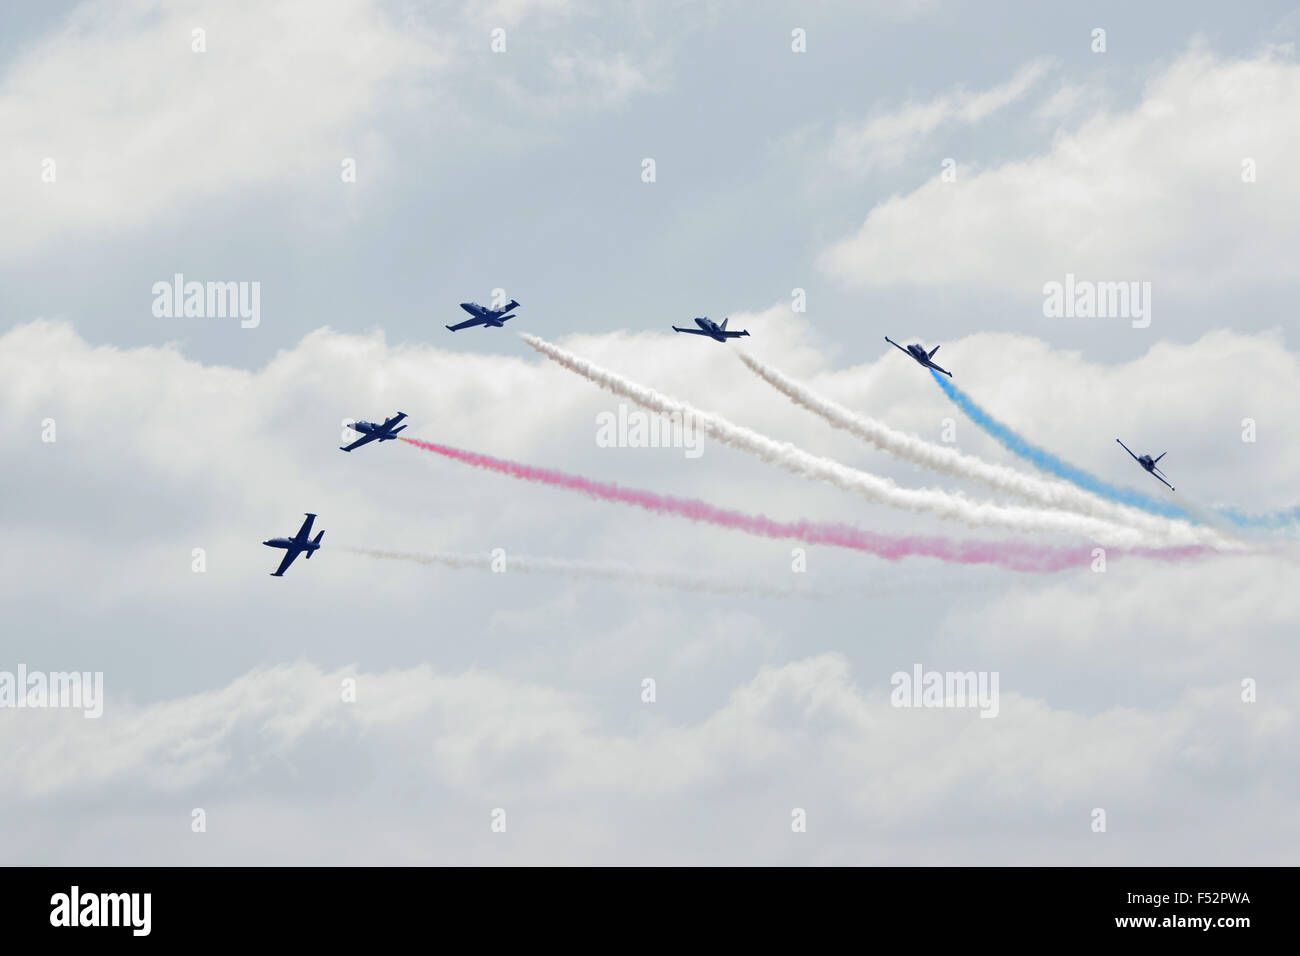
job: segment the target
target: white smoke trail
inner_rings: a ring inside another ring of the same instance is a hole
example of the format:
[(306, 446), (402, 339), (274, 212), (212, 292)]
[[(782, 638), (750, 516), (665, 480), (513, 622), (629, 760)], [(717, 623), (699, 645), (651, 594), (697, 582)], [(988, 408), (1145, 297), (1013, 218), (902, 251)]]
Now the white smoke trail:
[(986, 461), (896, 430), (874, 419), (857, 413), (813, 392), (742, 350), (738, 355), (748, 368), (794, 402), (818, 415), (835, 427), (843, 430), (894, 456), (951, 476), (977, 480), (996, 490), (1016, 495), (1048, 508), (1059, 508), (1134, 527), (1184, 543), (1196, 543), (1225, 548), (1228, 540), (1211, 528), (1198, 529), (1189, 522), (1159, 517), (1137, 509), (1107, 501), (1068, 482), (1049, 480)]
[[(506, 573), (546, 574), (575, 578), (602, 580), (639, 586), (674, 589), (713, 594), (749, 594), (762, 597), (781, 598), (791, 597), (817, 599), (828, 597), (830, 593), (809, 588), (779, 587), (745, 581), (731, 581), (708, 575), (675, 571), (642, 569), (616, 563), (579, 561), (508, 554), (503, 559)], [(396, 560), (461, 569), (494, 570), (494, 555), (441, 552), (410, 552), (349, 548), (349, 552), (375, 558)]]
[(649, 410), (678, 419), (684, 427), (695, 427), (726, 445), (747, 452), (804, 477), (825, 481), (871, 501), (910, 511), (928, 513), (979, 528), (1000, 528), (1020, 532), (1056, 532), (1074, 535), (1104, 545), (1127, 548), (1163, 544), (1193, 544), (1198, 542), (1180, 539), (1180, 530), (1172, 527), (1167, 535), (1156, 535), (1087, 516), (1061, 511), (1013, 507), (973, 501), (959, 494), (935, 489), (906, 489), (885, 478), (854, 469), (833, 460), (815, 456), (787, 442), (778, 441), (640, 385), (585, 360), (535, 336), (521, 332), (521, 338), (539, 352), (612, 393), (626, 398)]
[[(842, 595), (871, 596), (886, 596), (923, 589), (928, 593), (962, 590), (986, 589), (987, 583), (980, 577), (944, 580), (931, 574), (924, 577), (878, 579), (861, 584), (824, 589), (805, 587), (780, 587), (747, 581), (737, 581), (689, 572), (642, 569), (616, 563), (579, 561), (508, 554), (504, 557), (506, 573), (547, 574), (578, 579), (601, 580), (637, 586), (673, 589), (712, 594), (747, 594), (767, 598), (823, 599)], [(348, 547), (341, 550), (367, 557), (459, 569), (494, 570), (494, 557), (491, 553), (413, 552)]]

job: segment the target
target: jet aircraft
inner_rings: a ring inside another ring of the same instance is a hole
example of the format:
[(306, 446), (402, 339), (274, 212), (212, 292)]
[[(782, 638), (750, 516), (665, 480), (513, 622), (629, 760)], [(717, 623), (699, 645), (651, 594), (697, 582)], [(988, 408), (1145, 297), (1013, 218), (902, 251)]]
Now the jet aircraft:
[(719, 324), (706, 317), (697, 317), (693, 320), (700, 327), (697, 329), (681, 328), (673, 326), (675, 332), (709, 336), (716, 341), (724, 343), (729, 339), (749, 335), (748, 330), (734, 331), (727, 331), (728, 317)]
[(288, 538), (283, 537), (269, 539), (263, 542), (264, 545), (275, 548), (285, 549), (286, 553), (279, 566), (272, 576), (282, 576), (300, 553), (305, 551), (308, 559), (320, 548), (324, 531), (319, 532), (314, 539), (309, 538), (316, 514), (306, 513), (306, 519), (295, 536)]
[(500, 309), (491, 309), (473, 302), (460, 303), (460, 307), (470, 314), (472, 318), (458, 324), (444, 326), (449, 330), (454, 332), (468, 327), (479, 326), (502, 328), (505, 322), (517, 316), (510, 313), (521, 305), (513, 298), (506, 306)]
[(951, 378), (952, 374), (931, 361), (932, 357), (938, 351), (939, 345), (928, 352), (919, 344), (912, 344), (904, 348), (887, 336), (885, 340), (907, 354), (924, 367), (930, 368), (947, 375)]
[(1116, 440), (1144, 469), (1170, 488), (1171, 492), (1175, 490), (1173, 485), (1166, 480), (1166, 476), (1155, 465), (1163, 458), (1167, 452), (1165, 452), (1153, 459), (1149, 454), (1145, 454), (1139, 457), (1132, 452), (1122, 441), (1117, 438)]
[(398, 412), (394, 417), (387, 419), (382, 424), (363, 421), (357, 421), (349, 426), (352, 430), (362, 433), (362, 437), (347, 446), (340, 446), (340, 450), (347, 452), (373, 441), (377, 440), (381, 442), (395, 439), (398, 433), (408, 426), (392, 427), (407, 417), (406, 413)]

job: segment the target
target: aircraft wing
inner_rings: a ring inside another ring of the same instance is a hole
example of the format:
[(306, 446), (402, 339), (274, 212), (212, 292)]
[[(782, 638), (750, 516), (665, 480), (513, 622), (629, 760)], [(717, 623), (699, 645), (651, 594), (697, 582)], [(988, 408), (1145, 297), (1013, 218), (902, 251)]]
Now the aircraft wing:
[(912, 357), (910, 352), (906, 349), (899, 345), (887, 336), (886, 335), (885, 340), (900, 350), (905, 352), (910, 357)]
[(1116, 440), (1130, 455), (1135, 461), (1139, 461), (1138, 456), (1134, 455), (1131, 450), (1126, 447), (1122, 441), (1117, 438)]
[(304, 523), (295, 537), (300, 540), (307, 540), (310, 536), (312, 526), (316, 515), (307, 512)]
[(272, 572), (272, 576), (283, 576), (286, 571), (301, 552), (301, 549), (291, 548), (286, 550), (285, 555), (276, 571)]
[(386, 430), (390, 428), (407, 417), (406, 413), (400, 412), (393, 417), (386, 420), (383, 424), (383, 428)]
[(454, 325), (444, 326), (449, 330), (454, 332), (465, 328), (477, 325), (484, 324), (484, 319), (476, 317)]
[(1153, 470), (1152, 475), (1161, 481), (1169, 487), (1171, 491), (1175, 490), (1173, 486), (1160, 475), (1156, 474)]
[(375, 440), (377, 436), (372, 433), (364, 435), (347, 446), (340, 446), (340, 450), (348, 452), (363, 445)]
[(705, 331), (700, 329), (678, 328), (680, 327), (673, 326), (674, 331), (691, 334), (706, 335), (711, 337), (711, 333)]
[(936, 371), (948, 375), (951, 379), (952, 374), (946, 370), (930, 361), (929, 367)]

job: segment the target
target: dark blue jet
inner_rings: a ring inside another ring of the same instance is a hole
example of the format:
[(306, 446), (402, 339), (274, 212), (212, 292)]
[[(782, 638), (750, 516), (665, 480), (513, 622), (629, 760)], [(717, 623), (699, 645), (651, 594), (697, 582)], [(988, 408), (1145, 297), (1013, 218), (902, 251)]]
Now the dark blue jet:
[(886, 341), (903, 351), (924, 367), (930, 368), (943, 374), (947, 375), (951, 378), (952, 374), (931, 361), (932, 357), (938, 351), (939, 345), (928, 352), (919, 344), (912, 344), (904, 348), (886, 336)]
[(377, 440), (381, 442), (395, 439), (398, 433), (408, 426), (392, 427), (407, 417), (405, 413), (400, 412), (395, 416), (386, 420), (381, 424), (363, 421), (358, 421), (348, 426), (353, 430), (361, 433), (362, 437), (347, 446), (340, 446), (340, 450), (347, 452), (373, 441)]
[(749, 335), (748, 330), (734, 331), (726, 331), (728, 318), (724, 318), (720, 325), (705, 317), (696, 317), (694, 320), (699, 327), (698, 329), (681, 328), (673, 326), (675, 332), (703, 335), (707, 335), (716, 341), (724, 343), (729, 339)]
[(504, 323), (515, 316), (510, 313), (521, 305), (513, 298), (506, 306), (498, 310), (490, 309), (473, 302), (463, 302), (459, 306), (473, 317), (459, 324), (444, 326), (449, 330), (454, 332), (466, 328), (474, 326), (487, 326), (499, 328), (503, 327)]
[(262, 542), (266, 546), (283, 549), (287, 552), (276, 571), (271, 576), (282, 576), (300, 553), (306, 551), (308, 560), (319, 547), (324, 534), (323, 530), (316, 535), (315, 539), (310, 539), (311, 530), (316, 514), (306, 513), (306, 519), (297, 534), (291, 538), (273, 538)]
[(1139, 457), (1135, 455), (1122, 441), (1117, 438), (1116, 440), (1144, 469), (1170, 488), (1171, 492), (1175, 490), (1174, 486), (1168, 482), (1156, 465), (1168, 452), (1163, 453), (1154, 459), (1148, 454)]

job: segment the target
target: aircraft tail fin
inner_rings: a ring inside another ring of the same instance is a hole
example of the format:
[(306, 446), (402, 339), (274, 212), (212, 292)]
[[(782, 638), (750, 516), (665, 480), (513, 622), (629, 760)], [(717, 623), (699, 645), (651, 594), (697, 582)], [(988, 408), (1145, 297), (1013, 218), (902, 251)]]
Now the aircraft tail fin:
[(506, 310), (520, 307), (520, 303), (516, 300), (512, 298), (506, 307)]
[[(321, 530), (311, 542), (314, 546), (319, 547), (324, 534), (324, 530)], [(308, 550), (305, 557), (309, 560), (314, 552), (314, 550)]]
[(401, 431), (408, 427), (407, 425), (402, 425), (395, 428), (389, 434), (394, 436)]
[(1153, 464), (1158, 463), (1167, 453), (1168, 452), (1164, 452), (1153, 461)]
[(937, 346), (929, 352), (928, 355), (929, 358), (932, 358), (941, 346)]
[(729, 321), (729, 317), (725, 317), (722, 321), (720, 325), (720, 329), (726, 330), (728, 321)]

